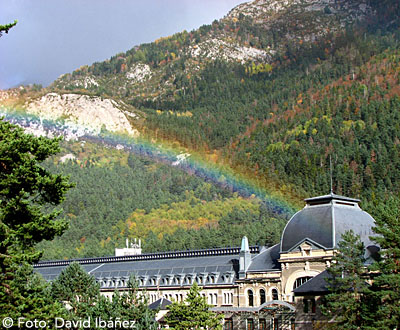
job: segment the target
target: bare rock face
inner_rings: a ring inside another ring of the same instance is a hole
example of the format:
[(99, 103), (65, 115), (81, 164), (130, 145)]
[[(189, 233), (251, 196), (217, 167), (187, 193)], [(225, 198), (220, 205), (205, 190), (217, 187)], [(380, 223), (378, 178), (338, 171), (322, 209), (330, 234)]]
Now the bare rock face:
[(152, 74), (152, 72), (150, 66), (146, 64), (140, 63), (138, 63), (133, 65), (133, 66), (130, 70), (126, 75), (127, 78), (135, 83), (139, 82), (139, 83), (151, 78)]
[(109, 99), (104, 99), (97, 97), (85, 95), (49, 93), (40, 98), (29, 102), (26, 107), (27, 112), (38, 116), (43, 119), (55, 121), (63, 120), (65, 124), (77, 125), (86, 129), (89, 134), (98, 135), (103, 128), (110, 132), (126, 134), (133, 137), (138, 136), (139, 132), (135, 129), (134, 130), (122, 109), (121, 111), (122, 106), (113, 100)]
[(243, 64), (249, 61), (269, 61), (271, 56), (269, 52), (252, 47), (246, 47), (234, 42), (229, 43), (225, 41), (220, 39), (213, 38), (205, 41), (197, 45), (192, 46), (189, 50), (188, 54), (194, 58), (204, 58), (206, 57), (212, 60), (221, 59), (228, 61), (232, 61), (239, 62)]
[(331, 0), (255, 0), (240, 4), (230, 11), (227, 16), (228, 18), (239, 17), (239, 14), (248, 15), (254, 18), (263, 18), (264, 22), (277, 19), (276, 14), (286, 14), (291, 12), (296, 13), (307, 11), (318, 11), (329, 10), (331, 14), (343, 12), (344, 13), (343, 18), (349, 20), (359, 18), (367, 13), (369, 9), (367, 0), (349, 0), (345, 1)]

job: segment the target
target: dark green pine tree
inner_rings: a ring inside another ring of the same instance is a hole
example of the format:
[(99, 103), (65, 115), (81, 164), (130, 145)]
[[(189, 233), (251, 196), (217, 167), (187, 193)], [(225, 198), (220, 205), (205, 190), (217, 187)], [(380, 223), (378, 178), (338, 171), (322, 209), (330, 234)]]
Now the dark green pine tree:
[(328, 281), (328, 286), (330, 293), (325, 297), (321, 312), (335, 322), (330, 325), (334, 329), (360, 329), (370, 322), (366, 312), (366, 304), (368, 288), (365, 276), (367, 272), (364, 255), (365, 253), (364, 244), (360, 241), (360, 237), (351, 230), (342, 235), (342, 240), (338, 244), (338, 252), (333, 258), (331, 266), (327, 270), (331, 277)]
[[(2, 297), (2, 301), (6, 298), (8, 304), (1, 305), (0, 318), (11, 317), (15, 323), (17, 319), (34, 320), (38, 320), (45, 321), (51, 329), (54, 324), (55, 317), (66, 318), (67, 312), (62, 303), (57, 302), (51, 297), (50, 286), (39, 274), (34, 271), (32, 266), (25, 264), (17, 268), (14, 276), (14, 280), (7, 283), (11, 296)], [(0, 295), (5, 294), (2, 291)]]
[(100, 294), (100, 287), (95, 278), (86, 272), (79, 263), (73, 262), (61, 272), (57, 279), (53, 280), (51, 289), (54, 299), (60, 302), (66, 302), (71, 306), (70, 313), (73, 319), (86, 319), (93, 316), (95, 313), (95, 307), (94, 307), (99, 300)]
[(67, 222), (58, 218), (60, 210), (51, 211), (51, 208), (62, 202), (68, 189), (72, 186), (64, 176), (50, 173), (41, 164), (44, 160), (60, 151), (59, 146), (59, 139), (48, 139), (44, 137), (37, 138), (31, 135), (25, 134), (21, 128), (4, 121), (0, 119), (0, 270), (3, 276), (12, 276), (6, 272), (13, 265), (18, 265), (23, 262), (32, 263), (38, 261), (42, 253), (35, 249), (36, 244), (44, 240), (50, 240), (59, 235), (67, 228)]
[[(120, 293), (117, 289), (114, 293), (111, 302), (107, 297), (101, 296), (99, 301), (96, 305), (96, 317), (99, 317), (104, 320), (110, 320), (135, 321), (135, 329), (140, 330), (158, 330), (158, 324), (155, 320), (156, 312), (148, 308), (148, 300), (146, 294), (140, 291), (138, 282), (134, 276), (132, 276), (129, 281), (127, 291)], [(121, 330), (125, 328), (127, 327), (121, 327)], [(117, 326), (115, 329), (119, 329)]]
[(376, 226), (373, 231), (378, 234), (374, 239), (381, 246), (381, 258), (378, 263), (372, 265), (372, 269), (378, 272), (379, 275), (374, 278), (372, 289), (374, 297), (377, 302), (374, 309), (374, 324), (377, 329), (400, 329), (400, 198), (391, 197), (384, 203), (379, 203), (374, 213), (376, 212), (375, 218)]
[(166, 316), (166, 321), (170, 328), (176, 330), (199, 329), (211, 329), (222, 330), (222, 324), (223, 314), (216, 314), (209, 310), (211, 306), (207, 304), (206, 299), (199, 294), (201, 289), (195, 281), (184, 302), (174, 302), (169, 307), (169, 312)]
[(135, 329), (140, 330), (155, 330), (159, 327), (155, 319), (155, 312), (149, 309), (146, 295), (140, 291), (136, 280), (132, 277), (128, 284), (128, 290), (122, 293), (115, 291), (111, 299), (100, 294), (100, 288), (94, 277), (86, 272), (79, 263), (74, 262), (64, 269), (59, 276), (52, 284), (52, 294), (55, 299), (60, 302), (67, 303), (71, 306), (67, 320), (80, 320), (84, 321), (90, 319), (91, 329), (96, 329), (96, 321), (112, 321), (115, 325), (113, 329), (118, 330), (127, 328), (128, 327), (120, 322), (127, 321), (130, 326), (130, 321), (135, 321)]
[[(38, 307), (44, 305), (38, 302), (37, 306), (32, 306), (33, 300), (31, 294), (36, 290), (37, 298), (47, 302), (46, 297), (40, 297), (40, 294), (44, 294), (43, 287), (32, 273), (21, 273), (21, 267), (31, 264), (39, 260), (41, 252), (36, 249), (36, 244), (44, 240), (50, 240), (63, 233), (67, 226), (66, 222), (58, 217), (60, 211), (52, 211), (52, 208), (63, 201), (66, 191), (71, 187), (66, 178), (60, 175), (55, 175), (44, 169), (41, 164), (45, 159), (59, 151), (59, 139), (38, 138), (24, 133), (22, 129), (0, 119), (0, 316), (7, 315), (11, 311), (20, 310), (20, 305), (26, 303), (39, 314)], [(23, 280), (30, 285), (30, 290), (21, 290)], [(38, 283), (39, 287), (33, 288), (33, 283)], [(43, 310), (44, 314), (48, 313)]]

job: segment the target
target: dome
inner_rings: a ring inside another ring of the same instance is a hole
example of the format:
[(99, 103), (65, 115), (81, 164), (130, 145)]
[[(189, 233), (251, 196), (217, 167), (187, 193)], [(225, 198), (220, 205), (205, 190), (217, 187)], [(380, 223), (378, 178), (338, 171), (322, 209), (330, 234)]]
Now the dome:
[(306, 199), (306, 206), (292, 217), (287, 224), (282, 234), (281, 247), (281, 252), (289, 252), (307, 239), (311, 243), (321, 248), (328, 249), (336, 248), (338, 243), (341, 239), (342, 234), (349, 230), (353, 230), (354, 233), (360, 235), (361, 240), (366, 247), (376, 244), (369, 239), (369, 236), (373, 236), (374, 218), (359, 207), (359, 200), (332, 194)]

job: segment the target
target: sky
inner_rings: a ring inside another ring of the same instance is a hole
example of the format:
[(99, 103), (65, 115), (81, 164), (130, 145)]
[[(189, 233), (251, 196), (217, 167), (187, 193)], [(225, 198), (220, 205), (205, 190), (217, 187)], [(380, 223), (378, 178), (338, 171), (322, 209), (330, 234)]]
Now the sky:
[(118, 53), (127, 51), (136, 45), (149, 42), (185, 30), (189, 31), (197, 28), (204, 24), (209, 24), (215, 19), (219, 19), (226, 15), (230, 9), (246, 0), (0, 0), (0, 26), (18, 20), (18, 24), (0, 38), (0, 89), (5, 89), (24, 84), (41, 84), (45, 87), (61, 75), (72, 71), (83, 65), (105, 60)]

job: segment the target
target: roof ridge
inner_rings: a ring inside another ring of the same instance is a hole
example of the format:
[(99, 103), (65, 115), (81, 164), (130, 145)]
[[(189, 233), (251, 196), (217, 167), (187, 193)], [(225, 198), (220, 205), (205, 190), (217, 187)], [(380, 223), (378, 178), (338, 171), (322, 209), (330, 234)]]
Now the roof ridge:
[[(124, 256), (116, 256), (92, 258), (87, 258), (64, 260), (41, 261), (33, 266), (36, 268), (51, 266), (66, 266), (73, 262), (77, 262), (81, 264), (106, 263), (126, 261), (155, 260), (159, 259), (182, 258), (209, 256), (232, 255), (240, 253), (240, 247), (227, 247), (223, 248), (200, 249), (194, 250), (172, 251), (148, 253), (138, 255)], [(257, 246), (250, 246), (250, 253), (259, 253), (261, 247)]]

